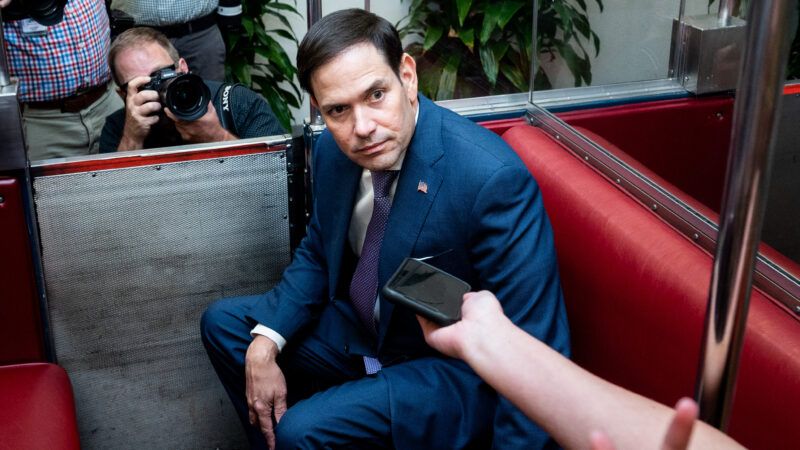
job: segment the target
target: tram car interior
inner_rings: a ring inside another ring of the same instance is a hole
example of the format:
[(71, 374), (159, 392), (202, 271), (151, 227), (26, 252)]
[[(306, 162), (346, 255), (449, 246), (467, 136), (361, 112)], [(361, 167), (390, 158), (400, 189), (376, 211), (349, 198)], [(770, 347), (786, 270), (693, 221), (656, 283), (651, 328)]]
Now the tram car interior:
[[(283, 135), (232, 142), (26, 162), (13, 83), (0, 94), (0, 328), (0, 448), (246, 448), (237, 417), (204, 352), (199, 335), (199, 318), (207, 305), (218, 298), (264, 292), (277, 283), (304, 231), (313, 176), (306, 169), (324, 125), (306, 121), (302, 136)], [(728, 79), (739, 64), (699, 64), (694, 52), (712, 51), (720, 43), (689, 39), (693, 17), (675, 0), (669, 17), (655, 19), (664, 36), (656, 44), (653, 32), (633, 26), (618, 33), (660, 50), (662, 74), (571, 87), (441, 101), (446, 106), (498, 134), (516, 151), (538, 182), (553, 229), (572, 340), (573, 359), (584, 368), (612, 382), (668, 405), (694, 392), (701, 352), (729, 161), (740, 77), (711, 86), (703, 85), (704, 77)], [(789, 82), (776, 87), (782, 93), (773, 142), (771, 177), (730, 419), (727, 433), (749, 449), (797, 448), (800, 437), (796, 423), (800, 394), (800, 135), (800, 84)], [(770, 33), (744, 20), (731, 45), (740, 50), (717, 57), (742, 59), (748, 33)], [(604, 16), (627, 14), (607, 5)], [(762, 126), (755, 119), (737, 126)]]

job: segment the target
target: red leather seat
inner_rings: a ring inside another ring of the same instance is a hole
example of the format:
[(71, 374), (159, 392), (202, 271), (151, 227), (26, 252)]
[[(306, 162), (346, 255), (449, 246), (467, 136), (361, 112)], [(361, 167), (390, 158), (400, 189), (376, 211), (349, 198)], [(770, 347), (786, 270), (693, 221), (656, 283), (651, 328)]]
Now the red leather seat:
[(24, 450), (29, 449), (80, 449), (72, 388), (66, 372), (59, 366), (47, 363), (32, 363), (27, 364), (0, 366), (0, 449)]
[[(595, 373), (613, 382), (671, 406), (682, 396), (692, 396), (693, 392), (713, 258), (633, 198), (569, 152), (539, 129), (529, 126), (511, 128), (503, 137), (520, 155), (540, 185), (546, 209), (553, 225), (560, 272), (569, 315), (575, 361)], [(753, 448), (793, 448), (800, 440), (795, 421), (797, 407), (800, 403), (800, 322), (757, 289), (753, 291), (730, 429), (730, 434), (744, 445)]]

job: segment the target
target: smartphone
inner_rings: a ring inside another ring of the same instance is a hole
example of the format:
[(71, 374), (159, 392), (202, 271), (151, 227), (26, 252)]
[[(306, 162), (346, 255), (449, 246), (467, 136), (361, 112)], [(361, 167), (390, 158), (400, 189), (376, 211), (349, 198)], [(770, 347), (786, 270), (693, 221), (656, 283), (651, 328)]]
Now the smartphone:
[(383, 288), (381, 292), (386, 299), (396, 304), (408, 307), (417, 314), (443, 326), (448, 325), (460, 320), (463, 295), (471, 290), (470, 285), (458, 278), (431, 265), (414, 258), (406, 258)]

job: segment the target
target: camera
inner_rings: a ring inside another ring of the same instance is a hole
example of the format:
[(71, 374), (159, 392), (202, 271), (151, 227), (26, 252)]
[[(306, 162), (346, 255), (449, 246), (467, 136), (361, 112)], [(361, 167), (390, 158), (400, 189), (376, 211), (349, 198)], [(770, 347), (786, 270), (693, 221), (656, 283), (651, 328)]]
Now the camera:
[(196, 120), (206, 114), (211, 96), (209, 89), (201, 78), (195, 74), (179, 72), (173, 67), (168, 67), (150, 73), (151, 80), (140, 87), (138, 91), (147, 90), (158, 91), (161, 104), (170, 110), (176, 118), (186, 121)]
[(67, 0), (14, 0), (1, 12), (6, 20), (11, 21), (29, 18), (42, 25), (51, 26), (55, 25), (61, 22), (63, 18), (63, 11), (66, 4)]

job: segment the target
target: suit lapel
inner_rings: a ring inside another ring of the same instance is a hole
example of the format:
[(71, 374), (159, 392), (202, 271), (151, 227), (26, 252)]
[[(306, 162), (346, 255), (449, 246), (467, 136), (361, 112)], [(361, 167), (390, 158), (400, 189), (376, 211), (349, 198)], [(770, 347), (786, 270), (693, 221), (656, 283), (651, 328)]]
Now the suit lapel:
[(352, 162), (337, 148), (337, 152), (330, 167), (325, 168), (326, 173), (331, 177), (334, 183), (326, 183), (327, 186), (335, 186), (336, 190), (320, 196), (329, 200), (317, 205), (321, 213), (325, 212), (324, 217), (329, 217), (330, 222), (327, 227), (323, 226), (322, 237), (323, 242), (332, 242), (326, 251), (329, 268), (329, 292), (331, 296), (335, 295), (339, 283), (349, 283), (351, 280), (340, 280), (343, 252), (348, 242), (348, 232), (357, 190), (363, 169)]
[[(379, 271), (379, 291), (405, 258), (411, 255), (430, 209), (433, 204), (443, 180), (441, 175), (434, 169), (434, 165), (442, 155), (441, 116), (432, 103), (420, 95), (420, 111), (416, 129), (404, 159), (382, 243)], [(379, 349), (382, 344), (390, 321), (394, 305), (380, 298), (380, 320)]]

